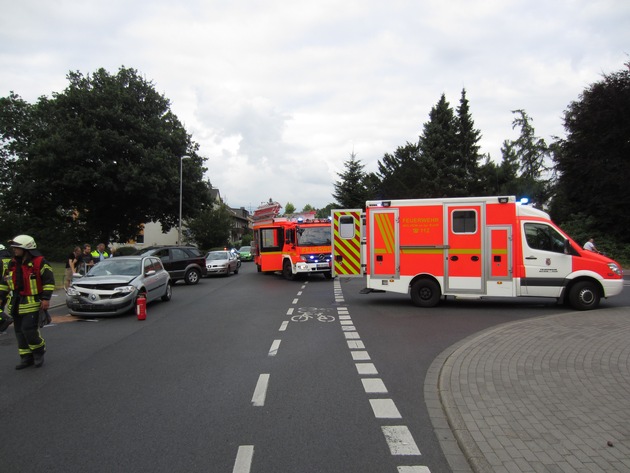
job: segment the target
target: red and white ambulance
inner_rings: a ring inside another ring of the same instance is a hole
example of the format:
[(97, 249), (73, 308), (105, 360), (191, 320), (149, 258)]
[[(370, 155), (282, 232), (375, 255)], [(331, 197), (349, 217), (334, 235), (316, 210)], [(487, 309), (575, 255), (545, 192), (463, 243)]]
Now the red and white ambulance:
[(550, 297), (565, 301), (578, 310), (595, 309), (601, 299), (620, 294), (623, 288), (623, 273), (620, 265), (608, 257), (583, 249), (551, 221), (547, 213), (516, 201), (514, 196), (502, 197), (481, 197), (368, 201), (365, 209), (333, 210), (333, 276), (365, 276), (368, 289), (410, 294), (412, 301), (420, 307), (434, 307), (445, 295), (461, 298), (506, 297)]

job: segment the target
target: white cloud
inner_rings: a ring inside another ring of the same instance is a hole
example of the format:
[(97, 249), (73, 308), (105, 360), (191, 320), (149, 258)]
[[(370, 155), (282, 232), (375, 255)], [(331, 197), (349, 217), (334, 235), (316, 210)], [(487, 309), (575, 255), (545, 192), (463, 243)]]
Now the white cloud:
[(207, 157), (208, 176), (230, 205), (250, 207), (271, 197), (284, 204), (323, 206), (332, 201), (333, 184), (353, 149), (368, 171), (374, 171), (383, 154), (417, 139), (432, 107), (444, 92), (453, 109), (457, 106), (462, 88), (466, 88), (475, 124), (482, 131), (482, 150), (498, 160), (502, 141), (517, 136), (511, 126), (513, 109), (524, 109), (532, 119), (538, 135), (550, 140), (552, 135), (563, 135), (562, 114), (568, 104), (603, 73), (619, 70), (628, 59), (630, 4), (622, 0), (498, 1), (378, 1), (374, 0), (267, 2), (193, 1), (173, 5), (166, 0), (100, 3), (71, 1), (41, 2), (25, 0), (5, 4), (0, 22), (0, 97), (13, 90), (28, 101), (64, 89), (69, 69), (89, 73), (102, 66), (113, 73), (122, 65), (136, 68), (171, 100), (173, 109)]

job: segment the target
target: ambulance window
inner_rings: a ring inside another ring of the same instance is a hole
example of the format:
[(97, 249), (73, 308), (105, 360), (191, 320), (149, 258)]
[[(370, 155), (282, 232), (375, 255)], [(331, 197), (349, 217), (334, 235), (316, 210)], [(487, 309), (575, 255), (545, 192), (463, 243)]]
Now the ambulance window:
[(552, 227), (548, 225), (540, 223), (525, 223), (524, 227), (526, 242), (530, 248), (540, 250), (560, 253), (564, 253), (564, 237)]
[(278, 250), (281, 248), (283, 239), (282, 238), (282, 228), (264, 228), (260, 230), (260, 251), (269, 251)]
[(355, 234), (355, 218), (352, 216), (341, 216), (339, 220), (339, 231), (341, 239), (350, 239), (354, 238)]
[(464, 234), (472, 234), (476, 233), (477, 229), (477, 223), (476, 212), (473, 210), (457, 210), (452, 212), (452, 229), (453, 233)]

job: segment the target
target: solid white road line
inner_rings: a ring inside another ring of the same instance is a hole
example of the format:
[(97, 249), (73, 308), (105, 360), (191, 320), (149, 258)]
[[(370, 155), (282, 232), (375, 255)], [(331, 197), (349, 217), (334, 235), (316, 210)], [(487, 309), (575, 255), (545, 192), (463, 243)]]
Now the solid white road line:
[(274, 340), (269, 351), (268, 356), (276, 356), (278, 349), (280, 345), (281, 341), (280, 339), (275, 339), (277, 340)]
[(264, 406), (270, 375), (268, 374), (260, 374), (251, 402), (254, 407), (259, 407)]
[(399, 419), (402, 417), (395, 404), (392, 399), (371, 399), (369, 400), (375, 416), (377, 418)]
[(242, 445), (244, 446), (239, 446), (234, 467), (233, 469), (233, 473), (249, 473), (251, 468), (254, 450), (254, 445)]
[(392, 455), (419, 455), (421, 454), (409, 430), (406, 426), (382, 426), (382, 430), (389, 447)]
[(430, 469), (428, 467), (424, 466), (399, 466), (397, 469), (399, 473), (430, 473)]

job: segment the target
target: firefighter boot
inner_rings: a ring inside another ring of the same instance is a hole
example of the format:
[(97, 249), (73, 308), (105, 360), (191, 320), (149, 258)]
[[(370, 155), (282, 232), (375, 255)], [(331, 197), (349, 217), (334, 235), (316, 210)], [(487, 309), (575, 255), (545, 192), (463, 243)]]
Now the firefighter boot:
[(33, 365), (34, 364), (34, 360), (33, 356), (29, 355), (26, 356), (22, 356), (19, 364), (15, 366), (16, 371), (17, 370), (21, 370)]
[(42, 350), (41, 351), (33, 352), (34, 364), (36, 368), (40, 368), (44, 363), (44, 356), (45, 352), (46, 351)]

